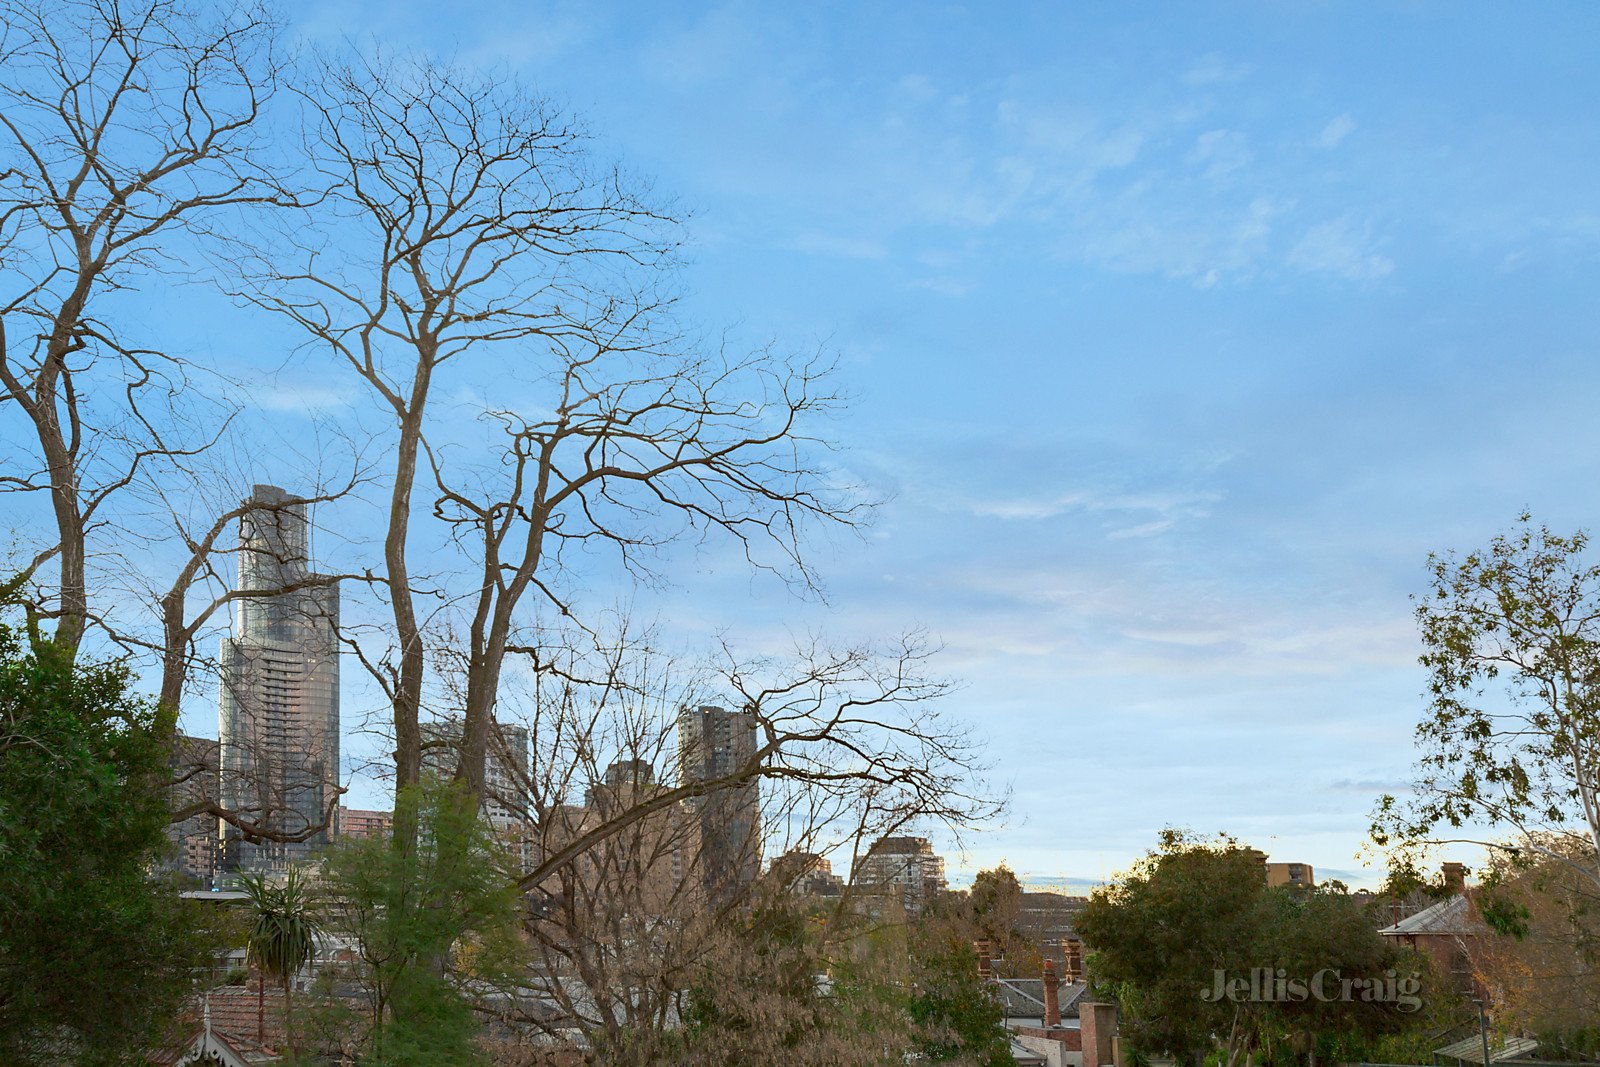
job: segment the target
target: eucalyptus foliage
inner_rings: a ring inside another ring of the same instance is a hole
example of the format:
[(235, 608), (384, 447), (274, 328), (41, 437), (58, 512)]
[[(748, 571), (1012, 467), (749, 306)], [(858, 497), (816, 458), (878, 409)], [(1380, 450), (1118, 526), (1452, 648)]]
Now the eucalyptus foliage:
[[(1416, 614), (1424, 650), (1420, 663), (1429, 671), (1430, 708), (1415, 731), (1421, 753), (1410, 797), (1383, 796), (1374, 820), (1374, 841), (1400, 850), (1441, 841), (1467, 841), (1514, 853), (1523, 850), (1572, 867), (1600, 887), (1600, 869), (1593, 860), (1600, 848), (1600, 563), (1593, 560), (1587, 533), (1557, 534), (1523, 514), (1518, 528), (1475, 552), (1430, 556), (1430, 588), (1418, 600)], [(1509, 843), (1488, 838), (1507, 833), (1515, 839)]]
[(422, 784), (399, 789), (395, 817), (417, 826), (417, 846), (403, 849), (384, 836), (345, 842), (328, 856), (325, 867), (329, 893), (338, 905), (330, 923), (354, 939), (360, 959), (352, 976), (365, 994), (369, 1014), (362, 1063), (388, 1066), (478, 1063), (483, 1059), (477, 1010), (504, 1006), (517, 992), (524, 951), (518, 939), (519, 903), (507, 861), (473, 798), (461, 787), (424, 778)]

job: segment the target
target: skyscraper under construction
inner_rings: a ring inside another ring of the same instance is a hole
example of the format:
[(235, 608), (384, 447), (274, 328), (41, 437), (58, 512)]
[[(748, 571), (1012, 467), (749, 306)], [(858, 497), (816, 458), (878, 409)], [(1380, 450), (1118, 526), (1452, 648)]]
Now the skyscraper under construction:
[(328, 843), (338, 793), (340, 742), (338, 586), (311, 571), (306, 507), (277, 486), (255, 485), (240, 525), (238, 591), (260, 593), (236, 600), (234, 636), (222, 639), (219, 740), (222, 804), (245, 819), (286, 837), (322, 827), (300, 842), (253, 841), (236, 826), (223, 824), (223, 869), (256, 873), (280, 870)]

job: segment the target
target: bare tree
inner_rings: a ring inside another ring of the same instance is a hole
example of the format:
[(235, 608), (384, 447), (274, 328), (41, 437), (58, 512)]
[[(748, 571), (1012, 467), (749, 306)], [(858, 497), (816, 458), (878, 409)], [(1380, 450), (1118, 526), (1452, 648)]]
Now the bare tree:
[[(852, 525), (864, 506), (822, 478), (807, 425), (834, 404), (823, 363), (761, 351), (739, 355), (693, 345), (674, 328), (666, 289), (678, 234), (672, 217), (633, 193), (619, 173), (595, 165), (578, 130), (515, 81), (418, 60), (328, 60), (306, 97), (312, 138), (307, 155), (329, 182), (318, 226), (295, 235), (302, 252), (297, 268), (262, 264), (268, 283), (248, 297), (303, 327), (316, 348), (341, 360), (394, 420), (382, 590), (394, 623), (389, 646), (362, 655), (392, 705), (397, 784), (417, 782), (421, 757), (420, 712), (431, 685), (429, 653), (447, 631), (463, 634), (463, 783), (481, 795), (485, 754), (506, 659), (535, 608), (564, 617), (578, 611), (560, 583), (565, 555), (607, 546), (635, 574), (651, 575), (649, 550), (688, 535), (718, 531), (745, 545), (752, 560), (809, 581), (799, 549), (802, 531), (816, 519)], [(482, 439), (459, 449), (472, 417), (447, 405), (464, 387), (495, 391), (474, 412)]]
[[(938, 714), (936, 701), (948, 687), (925, 671), (927, 650), (911, 640), (891, 650), (800, 648), (794, 655), (741, 663), (726, 646), (715, 662), (688, 669), (651, 650), (650, 639), (614, 638), (598, 657), (551, 654), (545, 671), (519, 673), (502, 694), (501, 721), (526, 727), (533, 756), (509, 790), (495, 793), (496, 802), (517, 812), (528, 844), (521, 883), (530, 899), (526, 939), (535, 957), (520, 1023), (557, 1040), (573, 1038), (648, 1062), (682, 1019), (690, 991), (719, 969), (743, 974), (727, 936), (761, 900), (789, 891), (781, 872), (757, 878), (763, 857), (834, 854), (845, 867), (874, 840), (914, 823), (944, 825), (957, 833), (995, 812), (996, 800), (970, 784), (981, 768), (971, 741)], [(708, 779), (680, 725), (683, 712), (712, 700), (726, 701), (759, 738), (727, 773)], [(870, 927), (846, 892), (817, 903), (833, 952), (849, 953), (848, 942)], [(712, 847), (720, 828), (730, 824), (751, 827)]]
[(0, 404), (20, 415), (31, 443), (31, 464), (0, 475), (5, 492), (47, 495), (55, 534), (37, 546), (25, 570), (30, 576), (53, 560), (56, 581), (35, 605), (39, 618), (54, 620), (56, 643), (75, 653), (88, 626), (106, 614), (92, 603), (90, 567), (118, 496), (154, 468), (182, 463), (210, 446), (229, 422), (225, 409), (191, 430), (173, 412), (192, 401), (193, 365), (149, 346), (116, 325), (116, 294), (158, 273), (182, 273), (182, 263), (221, 235), (226, 220), (239, 209), (291, 199), (263, 165), (255, 129), (280, 77), (274, 25), (262, 7), (249, 4), (220, 9), (175, 0), (6, 0), (0, 12), (6, 30), (0, 42), (0, 252), (8, 290), (0, 294)]
[[(239, 412), (216, 372), (139, 335), (138, 309), (126, 294), (144, 284), (169, 285), (198, 273), (191, 264), (223, 250), (236, 255), (249, 214), (299, 203), (275, 168), (276, 150), (262, 135), (265, 108), (279, 90), (285, 64), (276, 44), (278, 28), (267, 7), (252, 0), (221, 6), (174, 0), (2, 0), (0, 50), (0, 253), (6, 285), (0, 298), (0, 440), (24, 454), (0, 472), (0, 492), (49, 500), (21, 568), (34, 624), (53, 623), (53, 641), (74, 656), (91, 629), (111, 647), (155, 668), (161, 728), (175, 735), (180, 701), (208, 656), (197, 649), (239, 601), (296, 591), (236, 588), (225, 572), (235, 552), (227, 537), (248, 510), (239, 483), (216, 454)], [(250, 834), (304, 840), (322, 827), (273, 831), (269, 812), (227, 810), (220, 803), (214, 769), (173, 738), (175, 821), (212, 814)], [(291, 507), (329, 500), (351, 489), (357, 473), (319, 483)]]

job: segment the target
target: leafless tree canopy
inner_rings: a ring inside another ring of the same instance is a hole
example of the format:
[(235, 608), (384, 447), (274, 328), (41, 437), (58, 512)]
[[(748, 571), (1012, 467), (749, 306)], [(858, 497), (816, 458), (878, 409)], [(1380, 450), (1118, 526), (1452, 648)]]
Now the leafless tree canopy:
[(7, 74), (0, 86), (0, 253), (5, 289), (0, 295), (0, 399), (27, 428), (7, 443), (18, 452), (0, 476), (0, 490), (47, 496), (56, 534), (36, 545), (27, 572), (54, 563), (55, 577), (37, 607), (55, 622), (57, 643), (76, 650), (88, 624), (104, 615), (91, 601), (90, 573), (96, 554), (116, 551), (95, 539), (109, 527), (119, 494), (144, 478), (160, 476), (207, 448), (226, 425), (226, 415), (189, 430), (173, 411), (190, 403), (192, 368), (119, 323), (117, 294), (157, 272), (176, 275), (206, 244), (222, 237), (237, 209), (287, 200), (283, 187), (261, 166), (255, 127), (278, 82), (273, 26), (262, 8), (87, 0), (41, 3), (12, 0), (4, 5), (0, 60)]
[[(153, 664), (169, 729), (210, 635), (244, 602), (337, 584), (366, 602), (338, 619), (339, 637), (380, 691), (398, 788), (418, 784), (429, 756), (428, 718), (452, 717), (455, 779), (514, 826), (539, 1010), (521, 1022), (613, 1042), (670, 1024), (692, 971), (728, 948), (724, 918), (748, 905), (761, 859), (792, 850), (833, 855), (846, 872), (870, 841), (917, 823), (962, 828), (993, 812), (993, 800), (971, 784), (979, 756), (963, 731), (940, 718), (927, 644), (917, 637), (875, 648), (805, 644), (790, 655), (751, 660), (730, 642), (692, 671), (672, 664), (581, 595), (596, 569), (645, 584), (666, 582), (680, 546), (734, 554), (802, 590), (820, 588), (806, 544), (816, 530), (855, 528), (872, 503), (833, 470), (824, 423), (842, 401), (828, 357), (703, 339), (681, 323), (674, 293), (681, 228), (674, 208), (603, 160), (581, 128), (514, 79), (417, 58), (333, 52), (291, 68), (275, 53), (276, 26), (263, 8), (150, 0), (0, 0), (6, 26), (0, 52), (0, 398), (0, 491), (39, 501), (46, 528), (21, 561), (34, 615), (73, 653), (90, 633)], [(365, 493), (382, 498), (373, 563), (256, 588), (238, 578), (234, 530), (261, 503), (246, 501), (250, 443), (233, 440), (235, 403), (201, 387), (210, 372), (141, 335), (126, 290), (189, 275), (203, 259), (247, 312), (267, 311), (299, 335), (302, 373), (349, 384), (358, 398), (340, 444), (350, 469), (313, 476), (274, 508), (332, 507)], [(674, 725), (681, 710), (705, 701), (741, 712), (755, 737), (749, 754), (714, 774), (687, 774)], [(272, 800), (233, 808), (194, 784), (215, 766), (184, 767), (176, 744), (177, 818), (219, 817), (251, 840), (306, 841), (325, 826), (272, 829)], [(532, 759), (508, 786), (489, 782), (491, 754), (514, 767), (504, 728), (525, 727)], [(294, 107), (304, 142), (290, 147), (266, 136), (268, 104)], [(150, 613), (135, 621), (109, 602), (128, 590)], [(724, 811), (745, 829), (709, 847)], [(398, 857), (417, 844), (416, 826), (400, 826)], [(356, 427), (375, 410), (372, 439)]]
[[(463, 782), (481, 793), (484, 755), (504, 664), (537, 609), (568, 617), (580, 614), (561, 586), (564, 563), (604, 547), (638, 576), (652, 577), (650, 550), (688, 535), (723, 534), (746, 546), (751, 561), (811, 581), (799, 543), (813, 521), (856, 522), (861, 506), (822, 477), (812, 423), (836, 402), (825, 361), (700, 345), (677, 330), (668, 286), (678, 234), (674, 218), (633, 191), (620, 173), (597, 164), (580, 131), (516, 82), (414, 59), (340, 62), (326, 57), (321, 78), (305, 89), (312, 163), (328, 184), (314, 223), (298, 232), (295, 266), (264, 262), (248, 298), (303, 327), (313, 352), (331, 356), (394, 418), (383, 588), (394, 626), (381, 642), (359, 650), (393, 705), (397, 782), (415, 782), (420, 762), (419, 714), (429, 689), (429, 654), (446, 633), (463, 635)], [(492, 391), (468, 415), (444, 405), (463, 388)]]
[[(227, 439), (238, 409), (212, 367), (162, 348), (160, 325), (143, 320), (131, 292), (146, 284), (176, 307), (173, 289), (200, 272), (196, 265), (224, 251), (237, 256), (249, 214), (300, 203), (270, 164), (280, 154), (259, 132), (285, 67), (276, 50), (277, 25), (264, 6), (82, 0), (46, 3), (6, 0), (0, 51), (0, 404), (0, 488), (21, 513), (39, 516), (18, 565), (35, 623), (53, 624), (56, 643), (74, 654), (89, 633), (151, 670), (168, 730), (197, 666), (213, 658), (199, 647), (239, 599), (278, 591), (236, 589), (229, 576), (249, 473), (229, 469)], [(187, 765), (174, 745), (178, 821), (205, 812), (256, 828), (260, 817), (222, 810), (205, 767)], [(300, 504), (330, 501), (355, 484), (349, 473), (337, 484), (321, 480)]]
[[(546, 670), (518, 672), (503, 688), (497, 718), (527, 730), (532, 760), (489, 791), (501, 810), (512, 812), (529, 908), (524, 935), (533, 957), (525, 1010), (515, 1021), (557, 1040), (579, 1035), (590, 1045), (639, 1051), (648, 1035), (671, 1031), (686, 1009), (684, 999), (706, 972), (734, 966), (728, 932), (753, 905), (791, 890), (780, 868), (756, 878), (761, 862), (796, 853), (827, 857), (846, 878), (871, 842), (912, 825), (961, 831), (995, 812), (995, 799), (973, 784), (981, 756), (963, 730), (942, 718), (936, 706), (948, 684), (929, 673), (928, 648), (914, 639), (886, 648), (834, 649), (815, 643), (755, 663), (724, 649), (711, 661), (690, 666), (653, 651), (646, 635), (622, 633), (603, 653), (578, 655), (576, 641), (550, 652)], [(749, 758), (718, 778), (701, 778), (686, 767), (678, 721), (683, 709), (719, 699), (751, 716), (759, 738)], [(741, 854), (708, 847), (708, 836), (747, 803), (756, 806), (755, 833), (733, 839)], [(833, 938), (860, 936), (859, 912), (849, 890), (821, 904)], [(719, 796), (731, 802), (706, 809), (696, 803)]]

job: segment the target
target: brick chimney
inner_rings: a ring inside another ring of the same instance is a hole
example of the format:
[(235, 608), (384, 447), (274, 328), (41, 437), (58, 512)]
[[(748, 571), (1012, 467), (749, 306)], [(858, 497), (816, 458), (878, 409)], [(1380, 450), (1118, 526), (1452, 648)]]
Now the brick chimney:
[(1445, 886), (1451, 893), (1459, 895), (1465, 892), (1466, 867), (1463, 863), (1451, 861), (1442, 864), (1442, 875)]
[(1063, 976), (1066, 982), (1077, 982), (1083, 979), (1082, 945), (1076, 937), (1062, 938), (1061, 943), (1064, 955), (1064, 963)]
[(993, 952), (992, 942), (986, 938), (973, 942), (978, 958), (978, 973), (980, 980), (987, 981), (993, 978), (992, 956)]
[(1118, 1030), (1116, 1005), (1106, 1003), (1080, 1003), (1079, 1008), (1082, 1067), (1112, 1067), (1115, 1063), (1114, 1040)]
[(1042, 978), (1044, 1011), (1042, 1023), (1045, 1028), (1056, 1028), (1060, 1023), (1059, 998), (1058, 994), (1059, 982), (1053, 959), (1046, 957), (1043, 961), (1043, 969)]

